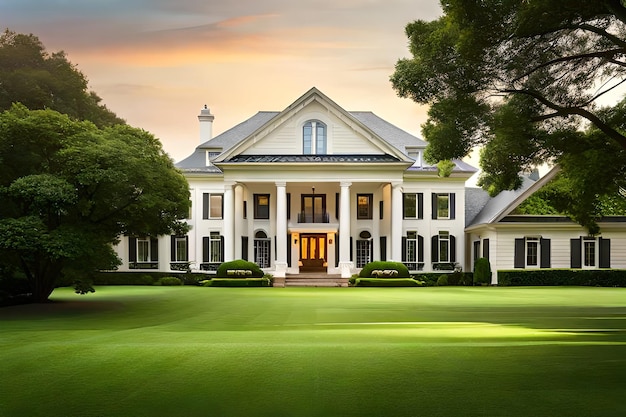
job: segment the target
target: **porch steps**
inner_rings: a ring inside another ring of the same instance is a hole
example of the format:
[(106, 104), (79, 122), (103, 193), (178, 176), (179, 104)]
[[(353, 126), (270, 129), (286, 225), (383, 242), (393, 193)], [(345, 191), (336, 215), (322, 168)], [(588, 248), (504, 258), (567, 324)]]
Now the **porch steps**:
[(301, 273), (303, 274), (291, 275), (287, 275), (284, 280), (284, 284), (282, 285), (275, 280), (275, 286), (296, 287), (348, 287), (348, 278), (341, 278), (341, 275), (313, 273)]

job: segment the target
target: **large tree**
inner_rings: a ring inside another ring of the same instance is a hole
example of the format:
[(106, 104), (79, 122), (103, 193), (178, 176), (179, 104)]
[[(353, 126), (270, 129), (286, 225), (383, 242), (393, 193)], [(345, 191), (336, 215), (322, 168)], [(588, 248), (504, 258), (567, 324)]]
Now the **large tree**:
[(68, 115), (79, 120), (90, 120), (100, 127), (125, 123), (101, 103), (101, 98), (94, 92), (89, 90), (87, 78), (69, 61), (63, 51), (49, 54), (38, 38), (31, 34), (21, 34), (6, 30), (0, 37), (0, 111), (9, 109), (13, 103), (19, 102), (31, 109), (52, 109)]
[(114, 267), (118, 260), (111, 247), (121, 234), (156, 235), (184, 232), (190, 203), (187, 183), (154, 136), (142, 130), (123, 125), (100, 128), (90, 122), (76, 120), (52, 110), (30, 110), (19, 103), (0, 114), (0, 260), (0, 271), (20, 271), (27, 279), (35, 301), (45, 301), (55, 287), (65, 278), (83, 278), (98, 269)]
[[(623, 0), (563, 1), (539, 0), (442, 0), (443, 15), (435, 21), (415, 21), (406, 27), (412, 58), (399, 60), (391, 80), (397, 94), (430, 106), (428, 120), (423, 126), (423, 135), (429, 142), (426, 157), (431, 161), (465, 157), (474, 147), (482, 147), (481, 164), (483, 171), (480, 184), (493, 193), (521, 186), (520, 173), (542, 162), (560, 163), (579, 190), (580, 204), (570, 209), (582, 224), (593, 227), (593, 213), (588, 211), (602, 194), (614, 194), (624, 183), (626, 136), (623, 123), (624, 102), (612, 107), (602, 107), (599, 103), (624, 85), (626, 70), (626, 8)], [(586, 209), (591, 219), (583, 218)]]

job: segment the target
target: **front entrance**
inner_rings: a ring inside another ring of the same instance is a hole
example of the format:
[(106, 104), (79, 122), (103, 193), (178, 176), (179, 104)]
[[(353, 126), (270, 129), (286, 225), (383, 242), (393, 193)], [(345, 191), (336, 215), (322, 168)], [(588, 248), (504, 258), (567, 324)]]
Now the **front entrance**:
[(300, 234), (300, 261), (301, 265), (300, 270), (302, 272), (326, 272), (327, 252), (327, 234)]

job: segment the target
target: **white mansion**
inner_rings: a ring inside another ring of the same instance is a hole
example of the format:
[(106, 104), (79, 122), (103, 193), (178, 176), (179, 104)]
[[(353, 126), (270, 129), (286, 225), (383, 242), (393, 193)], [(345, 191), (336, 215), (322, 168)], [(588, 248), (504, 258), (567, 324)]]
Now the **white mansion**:
[(116, 248), (123, 263), (119, 270), (179, 271), (187, 268), (212, 273), (222, 261), (241, 259), (253, 261), (276, 277), (314, 270), (349, 277), (368, 262), (375, 260), (402, 261), (412, 271), (450, 271), (457, 265), (469, 272), (478, 257), (489, 257), (493, 271), (517, 268), (626, 268), (626, 237), (623, 218), (601, 223), (602, 237), (588, 237), (584, 229), (566, 218), (510, 215), (514, 208), (553, 176), (552, 172), (540, 179), (527, 179), (522, 189), (490, 198), (482, 190), (466, 187), (466, 182), (477, 170), (462, 161), (455, 161), (455, 167), (448, 177), (439, 177), (437, 168), (426, 164), (421, 158), (427, 143), (369, 112), (348, 112), (314, 87), (281, 112), (260, 112), (216, 137), (212, 137), (213, 116), (206, 107), (199, 115), (201, 143), (190, 156), (178, 163), (190, 185), (192, 208), (188, 221), (191, 227), (187, 236), (147, 237), (124, 237)]

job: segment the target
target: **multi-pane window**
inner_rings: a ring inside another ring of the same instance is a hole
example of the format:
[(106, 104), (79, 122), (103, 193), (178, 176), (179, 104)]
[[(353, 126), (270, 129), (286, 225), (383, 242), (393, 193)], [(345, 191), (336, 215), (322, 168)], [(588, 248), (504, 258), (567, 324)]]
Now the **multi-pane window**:
[(450, 235), (448, 231), (440, 231), (439, 234), (438, 244), (439, 246), (439, 262), (450, 262)]
[(211, 193), (203, 193), (203, 219), (219, 219), (223, 218), (223, 194)]
[(414, 263), (418, 262), (418, 236), (417, 231), (407, 231), (406, 240), (406, 251), (405, 258), (407, 263)]
[(270, 213), (269, 207), (270, 203), (270, 194), (254, 194), (254, 219), (269, 219), (270, 217), (269, 213)]
[(171, 261), (178, 262), (187, 261), (188, 254), (187, 247), (187, 239), (185, 236), (179, 237), (178, 236), (173, 239), (174, 243), (174, 251), (173, 249), (174, 259)]
[(356, 248), (356, 267), (361, 268), (368, 263), (372, 261), (372, 244), (371, 235), (368, 231), (364, 231), (359, 234), (359, 239), (355, 242), (357, 243)]
[(436, 213), (437, 219), (450, 219), (450, 198), (449, 194), (437, 194), (436, 200), (437, 202), (436, 206), (437, 208)]
[(255, 262), (259, 267), (264, 268), (270, 268), (270, 260), (271, 240), (267, 237), (266, 232), (260, 231), (255, 234), (254, 247), (254, 256)]
[(208, 252), (208, 262), (213, 263), (223, 262), (222, 255), (222, 240), (219, 232), (210, 232), (209, 239)]
[(535, 266), (539, 266), (539, 247), (540, 243), (539, 238), (534, 238), (530, 237), (526, 239), (526, 266), (530, 267)]
[(373, 194), (357, 194), (357, 219), (372, 219), (372, 206)]
[(590, 268), (596, 266), (596, 238), (582, 238), (582, 254), (583, 268), (586, 267)]
[(327, 154), (327, 131), (325, 123), (315, 120), (306, 122), (303, 126), (303, 154)]
[(150, 256), (151, 252), (150, 247), (151, 242), (149, 238), (137, 238), (136, 244), (137, 246), (137, 262), (150, 262)]
[(406, 219), (419, 219), (423, 218), (423, 193), (403, 193), (403, 217)]

